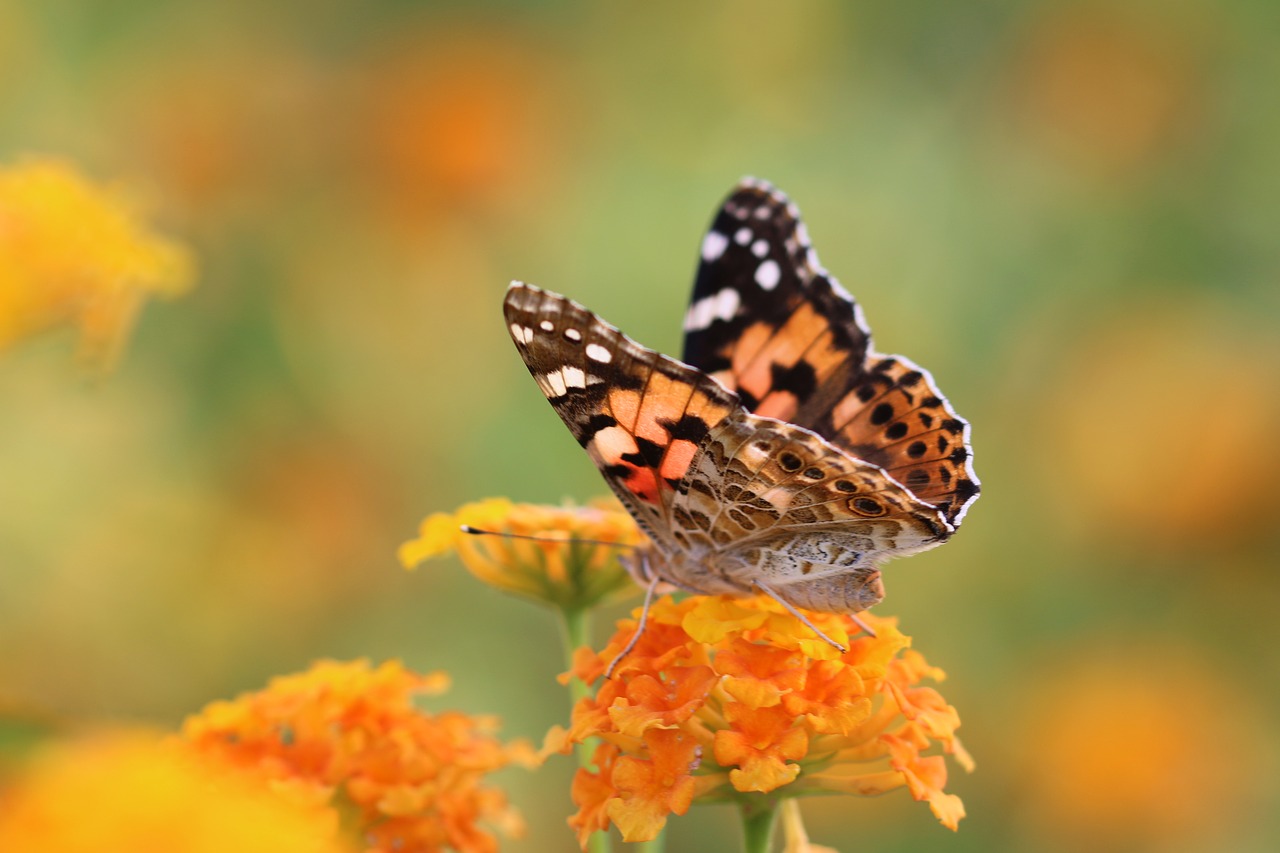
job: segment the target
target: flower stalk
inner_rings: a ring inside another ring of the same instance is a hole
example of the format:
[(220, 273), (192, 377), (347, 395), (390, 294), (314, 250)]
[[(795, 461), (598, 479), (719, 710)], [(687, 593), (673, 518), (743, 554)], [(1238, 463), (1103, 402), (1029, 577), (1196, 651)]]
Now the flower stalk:
[(773, 798), (751, 798), (741, 802), (739, 810), (743, 831), (743, 853), (769, 853), (778, 811), (778, 800)]
[[(590, 614), (587, 608), (563, 607), (559, 610), (566, 657), (568, 666), (572, 669), (575, 651), (590, 645)], [(570, 677), (568, 684), (572, 705), (576, 706), (581, 701), (588, 699), (592, 692), (590, 686), (580, 678)], [(591, 853), (611, 853), (610, 837), (605, 832), (595, 832), (588, 840), (586, 849)], [(580, 768), (585, 771), (589, 771), (593, 750), (591, 746), (586, 744), (578, 744), (574, 750)], [(660, 853), (659, 847), (649, 853)]]

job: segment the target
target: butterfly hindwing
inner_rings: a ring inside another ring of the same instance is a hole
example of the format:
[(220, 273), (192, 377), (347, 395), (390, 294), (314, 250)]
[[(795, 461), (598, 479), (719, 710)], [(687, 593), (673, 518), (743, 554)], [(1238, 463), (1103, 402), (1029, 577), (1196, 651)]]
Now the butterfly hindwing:
[(935, 508), (919, 500), (878, 467), (849, 456), (807, 429), (745, 412), (739, 417), (727, 418), (711, 432), (686, 479), (689, 485), (674, 498), (673, 513), (676, 519), (696, 518), (716, 548), (733, 552), (744, 569), (775, 585), (845, 571), (856, 564), (869, 566), (892, 554), (912, 553), (942, 543), (951, 530)]

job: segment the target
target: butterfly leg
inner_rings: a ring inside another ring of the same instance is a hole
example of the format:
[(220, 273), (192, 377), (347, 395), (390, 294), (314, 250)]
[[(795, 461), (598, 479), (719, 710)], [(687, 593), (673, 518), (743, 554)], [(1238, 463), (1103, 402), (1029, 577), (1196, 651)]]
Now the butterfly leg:
[(649, 575), (649, 582), (646, 590), (640, 622), (635, 633), (626, 646), (612, 661), (605, 672), (605, 679), (610, 678), (615, 669), (627, 656), (633, 650), (645, 629), (652, 600), (657, 586), (661, 581), (661, 577), (650, 569), (646, 561), (641, 567), (645, 574)]
[[(756, 580), (754, 584), (759, 590), (780, 604), (823, 640), (843, 653), (849, 651), (846, 647), (836, 642), (816, 626), (809, 619), (790, 603), (780, 596), (766, 584)], [(860, 620), (854, 615), (853, 619), (859, 626), (871, 636), (876, 637), (875, 633), (870, 627)]]

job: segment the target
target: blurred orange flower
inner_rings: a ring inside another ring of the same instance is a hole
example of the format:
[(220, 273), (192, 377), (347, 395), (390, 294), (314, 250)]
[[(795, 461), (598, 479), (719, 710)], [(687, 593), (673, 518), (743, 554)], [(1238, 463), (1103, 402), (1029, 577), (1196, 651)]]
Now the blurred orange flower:
[(1177, 145), (1201, 119), (1200, 99), (1205, 71), (1197, 54), (1207, 31), (1203, 21), (1183, 22), (1180, 33), (1175, 16), (1153, 6), (1145, 12), (1131, 7), (1120, 11), (1114, 4), (1084, 3), (1034, 7), (1022, 66), (1009, 76), (1016, 81), (1019, 118), (1036, 141), (1078, 171), (1110, 180), (1131, 175)]
[[(1280, 347), (1267, 334), (1266, 320), (1250, 321), (1207, 299), (1172, 298), (1163, 292), (1150, 299), (1113, 304), (1105, 319), (1072, 334), (1079, 340), (1064, 375), (1052, 384), (1041, 419), (1040, 441), (1056, 448), (1054, 454), (1032, 454), (1041, 467), (1045, 500), (1058, 511), (1055, 517), (1091, 542), (1140, 548), (1143, 553), (1220, 554), (1247, 548), (1274, 531), (1271, 489), (1280, 476), (1280, 448), (1272, 438), (1280, 428), (1280, 397), (1266, 389), (1280, 388)], [(1189, 393), (1207, 394), (1204, 402), (1181, 409)]]
[(80, 329), (80, 358), (87, 364), (103, 370), (111, 366), (146, 296), (173, 296), (185, 292), (192, 285), (192, 260), (184, 248), (154, 234), (144, 226), (130, 198), (118, 188), (91, 183), (68, 164), (39, 158), (0, 171), (0, 347), (64, 323)]
[[(464, 505), (453, 513), (435, 513), (422, 522), (419, 537), (402, 545), (398, 554), (403, 565), (411, 570), (424, 560), (456, 550), (466, 567), (482, 581), (503, 590), (566, 609), (584, 609), (621, 594), (633, 592), (636, 588), (617, 558), (618, 549), (637, 545), (645, 539), (633, 520), (612, 498), (583, 507), (517, 504), (501, 497)], [(477, 536), (461, 531), (464, 525), (482, 530), (551, 540), (544, 542), (501, 536)]]
[(573, 138), (567, 101), (571, 101), (573, 79), (563, 71), (555, 47), (538, 43), (527, 31), (502, 32), (491, 24), (474, 32), (455, 27), (448, 37), (425, 50), (420, 39), (384, 50), (387, 59), (377, 64), (357, 95), (365, 116), (354, 128), (358, 171), (368, 176), (394, 223), (411, 231), (440, 217), (456, 218), (460, 211), (489, 211), (528, 204), (531, 197), (542, 199), (537, 189), (560, 172), (566, 146)]
[(355, 849), (340, 842), (333, 811), (270, 795), (260, 780), (206, 756), (195, 754), (179, 744), (161, 742), (160, 736), (139, 732), (116, 732), (99, 734), (42, 748), (0, 797), (0, 848), (7, 851), (38, 850), (47, 853), (98, 853), (102, 851), (180, 850), (192, 853), (336, 853)]
[[(1071, 647), (1068, 661), (1053, 661), (1037, 670), (1053, 673), (1051, 681), (1023, 685), (1032, 700), (1019, 741), (1024, 764), (1014, 768), (1023, 785), (1022, 807), (1034, 832), (1055, 839), (1054, 849), (1132, 850), (1238, 850), (1266, 811), (1251, 804), (1273, 775), (1260, 748), (1267, 728), (1247, 699), (1211, 664), (1196, 661), (1197, 651), (1175, 641), (1152, 648), (1130, 638), (1113, 638), (1106, 645), (1092, 648)], [(1031, 849), (1045, 849), (1043, 841), (1021, 845)]]
[(442, 673), (418, 675), (391, 661), (374, 668), (365, 660), (351, 662), (320, 661), (305, 673), (275, 678), (266, 689), (228, 702), (215, 702), (183, 723), (183, 737), (201, 751), (255, 770), (277, 790), (302, 803), (338, 803), (350, 806), (369, 850), (409, 853), (447, 849), (480, 853), (497, 850), (497, 841), (484, 824), (511, 838), (523, 833), (523, 822), (498, 789), (483, 784), (486, 774), (512, 763), (532, 763), (532, 751), (522, 742), (504, 745), (494, 735), (496, 720), (451, 712), (433, 715), (417, 710), (412, 701), (415, 694), (439, 694), (448, 688), (448, 677)]
[[(960, 716), (933, 688), (918, 685), (925, 677), (940, 681), (945, 674), (926, 663), (892, 619), (860, 614), (878, 633), (853, 639), (846, 654), (839, 653), (771, 599), (694, 596), (679, 602), (663, 596), (650, 609), (648, 625), (634, 648), (594, 696), (576, 705), (569, 730), (555, 729), (548, 735), (546, 751), (563, 751), (592, 737), (602, 740), (595, 753), (596, 772), (579, 769), (572, 793), (580, 811), (569, 820), (584, 847), (590, 834), (616, 823), (627, 841), (651, 840), (661, 831), (669, 814), (683, 814), (694, 800), (772, 801), (780, 797), (826, 792), (874, 795), (905, 786), (916, 800), (926, 800), (941, 823), (954, 830), (965, 812), (958, 797), (944, 792), (947, 772), (943, 754), (923, 754), (935, 745), (970, 770), (973, 763), (955, 736)], [(571, 674), (589, 683), (599, 678), (634, 635), (637, 622), (624, 619), (609, 644), (599, 652), (579, 648)], [(850, 616), (809, 612), (813, 623), (840, 642), (857, 629)]]

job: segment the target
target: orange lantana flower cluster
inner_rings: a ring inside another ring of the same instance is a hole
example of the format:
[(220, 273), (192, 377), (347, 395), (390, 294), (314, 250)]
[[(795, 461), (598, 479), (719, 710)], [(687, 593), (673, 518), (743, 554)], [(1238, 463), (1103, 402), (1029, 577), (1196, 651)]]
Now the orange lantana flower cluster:
[[(877, 633), (847, 642), (856, 625), (848, 615), (807, 613), (818, 627), (850, 649), (842, 655), (771, 599), (699, 596), (677, 602), (666, 596), (654, 603), (639, 642), (592, 697), (577, 703), (569, 730), (553, 730), (546, 749), (564, 751), (595, 736), (601, 740), (594, 753), (595, 771), (579, 769), (572, 790), (579, 812), (569, 820), (584, 847), (590, 834), (616, 824), (627, 842), (656, 838), (670, 814), (683, 814), (696, 799), (750, 801), (825, 792), (873, 795), (906, 786), (915, 799), (927, 801), (936, 817), (953, 830), (965, 813), (958, 797), (944, 792), (948, 772), (942, 752), (950, 754), (967, 770), (973, 763), (955, 736), (959, 715), (924, 679), (942, 680), (944, 673), (928, 665), (892, 619), (860, 615)], [(625, 619), (608, 645), (600, 653), (580, 648), (571, 674), (589, 683), (597, 680), (635, 634), (637, 621)]]
[(522, 743), (505, 745), (492, 734), (497, 722), (456, 712), (428, 714), (413, 707), (414, 694), (437, 694), (448, 688), (445, 674), (418, 675), (391, 661), (374, 668), (362, 660), (348, 663), (321, 660), (305, 673), (275, 678), (265, 690), (214, 703), (184, 722), (183, 737), (198, 749), (253, 769), (279, 791), (301, 802), (331, 802), (353, 818), (369, 850), (402, 853), (448, 849), (480, 853), (497, 850), (496, 840), (484, 823), (513, 838), (523, 832), (523, 823), (500, 790), (485, 785), (485, 775), (513, 762), (532, 763), (532, 751)]
[[(635, 585), (617, 559), (619, 549), (637, 545), (645, 539), (635, 523), (616, 500), (605, 499), (583, 507), (568, 505), (562, 507), (514, 503), (502, 497), (463, 505), (454, 513), (434, 513), (422, 522), (419, 537), (402, 545), (398, 554), (404, 567), (412, 569), (427, 559), (455, 551), (470, 572), (488, 585), (562, 609), (583, 610), (620, 595), (635, 594)], [(505, 535), (474, 535), (462, 531), (463, 526)], [(540, 542), (518, 537), (536, 537)]]

